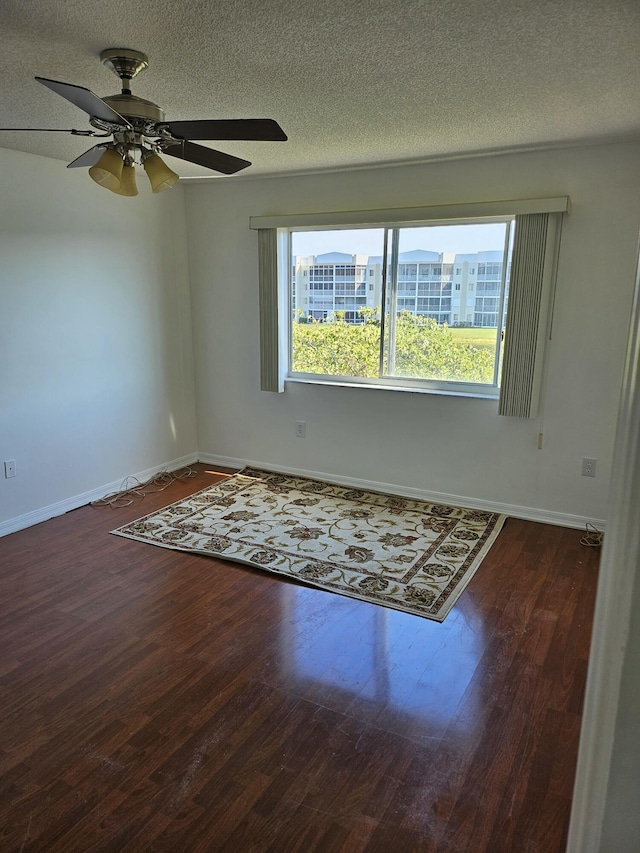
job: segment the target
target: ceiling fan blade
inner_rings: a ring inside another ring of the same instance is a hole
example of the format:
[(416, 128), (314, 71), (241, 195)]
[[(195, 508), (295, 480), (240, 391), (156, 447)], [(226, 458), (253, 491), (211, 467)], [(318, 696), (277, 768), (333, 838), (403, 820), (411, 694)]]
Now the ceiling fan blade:
[(216, 150), (194, 144), (185, 140), (161, 147), (164, 153), (225, 174), (233, 174), (251, 165), (251, 162), (233, 156)]
[(180, 139), (199, 140), (236, 140), (259, 141), (287, 141), (287, 136), (277, 122), (271, 119), (253, 119), (217, 120), (200, 120), (165, 122), (157, 126), (167, 128), (172, 135)]
[(87, 113), (92, 117), (106, 122), (128, 126), (129, 124), (126, 119), (114, 110), (104, 101), (88, 89), (77, 85), (69, 84), (40, 77), (34, 78), (47, 87)]
[(99, 144), (94, 146), (86, 151), (77, 158), (68, 164), (67, 168), (90, 167), (96, 164), (106, 149), (107, 146), (103, 144)]

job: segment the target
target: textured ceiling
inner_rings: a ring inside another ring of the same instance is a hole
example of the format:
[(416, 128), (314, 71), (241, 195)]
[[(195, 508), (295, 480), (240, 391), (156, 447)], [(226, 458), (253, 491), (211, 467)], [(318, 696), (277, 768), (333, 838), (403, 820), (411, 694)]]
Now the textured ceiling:
[[(102, 48), (127, 47), (147, 52), (151, 65), (133, 81), (133, 93), (161, 105), (169, 119), (268, 117), (278, 120), (290, 138), (287, 143), (205, 143), (254, 162), (247, 175), (413, 160), (464, 153), (630, 136), (640, 134), (640, 0), (305, 0), (133, 0), (30, 0), (1, 0), (0, 64), (3, 82), (0, 94), (0, 126), (89, 128), (84, 113), (32, 79), (37, 75), (88, 87), (101, 97), (119, 92), (119, 80), (98, 61)], [(70, 161), (95, 143), (77, 136), (39, 133), (0, 133), (0, 146)], [(170, 158), (170, 165), (183, 176), (213, 176), (210, 171)]]

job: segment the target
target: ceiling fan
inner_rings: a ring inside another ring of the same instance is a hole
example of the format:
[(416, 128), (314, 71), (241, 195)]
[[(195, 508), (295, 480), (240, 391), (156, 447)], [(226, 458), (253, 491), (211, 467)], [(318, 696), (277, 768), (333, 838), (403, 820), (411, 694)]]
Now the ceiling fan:
[(153, 192), (160, 192), (176, 183), (180, 177), (160, 159), (160, 152), (227, 175), (235, 173), (251, 165), (249, 161), (203, 146), (194, 144), (193, 140), (287, 141), (287, 136), (277, 122), (271, 119), (218, 119), (183, 121), (165, 121), (165, 113), (157, 104), (131, 94), (130, 81), (141, 71), (148, 67), (148, 58), (143, 52), (122, 48), (112, 48), (101, 51), (100, 61), (120, 78), (122, 86), (121, 94), (100, 98), (87, 88), (40, 77), (34, 78), (88, 114), (90, 123), (96, 130), (66, 130), (43, 128), (4, 128), (0, 130), (64, 132), (79, 136), (107, 138), (112, 137), (111, 141), (100, 142), (68, 164), (68, 168), (89, 167), (89, 174), (98, 184), (118, 194), (128, 196), (137, 195), (134, 164), (142, 165), (149, 178)]

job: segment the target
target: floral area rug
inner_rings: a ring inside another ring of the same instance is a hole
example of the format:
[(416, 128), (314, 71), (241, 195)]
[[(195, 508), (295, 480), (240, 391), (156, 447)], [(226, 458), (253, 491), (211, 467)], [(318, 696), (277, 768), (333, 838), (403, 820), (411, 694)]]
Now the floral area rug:
[(330, 591), (440, 621), (444, 618), (477, 569), (501, 529), (506, 517), (488, 512), (436, 504), (247, 467), (239, 473), (189, 497), (111, 532), (125, 537), (173, 549), (212, 556), (241, 563)]

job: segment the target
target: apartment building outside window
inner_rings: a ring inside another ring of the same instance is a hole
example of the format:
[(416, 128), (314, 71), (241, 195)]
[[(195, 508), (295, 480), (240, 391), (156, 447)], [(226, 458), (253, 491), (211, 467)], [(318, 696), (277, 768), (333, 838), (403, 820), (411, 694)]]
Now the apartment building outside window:
[[(443, 261), (443, 254), (421, 249), (399, 254), (397, 273), (397, 311), (407, 311), (417, 317), (431, 318), (440, 324), (463, 325), (481, 328), (496, 328), (499, 322), (502, 275), (502, 251), (483, 251), (474, 255), (456, 256), (449, 262)], [(362, 324), (362, 307), (379, 308), (381, 293), (381, 258), (335, 253), (292, 259), (292, 309), (294, 315), (314, 321), (331, 320), (337, 312), (347, 323)], [(308, 279), (308, 294), (302, 296), (300, 284), (301, 279)], [(434, 256), (436, 261), (423, 262), (416, 259), (420, 256)], [(504, 298), (508, 300), (508, 273)], [(416, 257), (415, 262), (408, 261), (407, 257)], [(454, 265), (459, 260), (464, 266)]]
[[(497, 259), (498, 253), (485, 252), (485, 257), (495, 253), (495, 257), (492, 261), (488, 256), (487, 261), (478, 263), (477, 279), (475, 291), (475, 297), (473, 327), (492, 328), (499, 326), (500, 296), (502, 277), (502, 261)], [(504, 314), (506, 317), (506, 310), (508, 298), (508, 274), (507, 277), (507, 287), (505, 291), (505, 299)]]
[(354, 258), (340, 253), (330, 253), (323, 256), (296, 259), (293, 265), (294, 275), (294, 293), (296, 279), (302, 276), (309, 277), (309, 290), (306, 304), (297, 302), (293, 308), (294, 313), (315, 321), (321, 321), (331, 318), (339, 312), (347, 322), (357, 324), (362, 322), (360, 310), (367, 305), (366, 273), (367, 269), (366, 263), (356, 263)]

